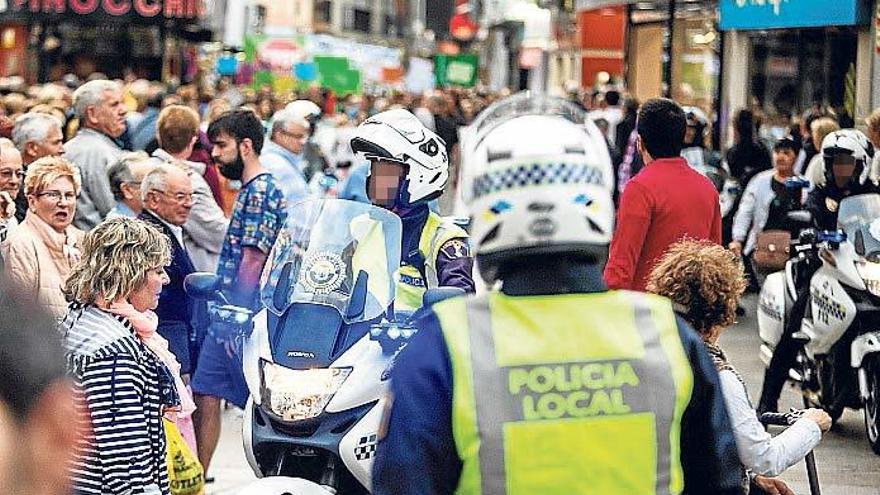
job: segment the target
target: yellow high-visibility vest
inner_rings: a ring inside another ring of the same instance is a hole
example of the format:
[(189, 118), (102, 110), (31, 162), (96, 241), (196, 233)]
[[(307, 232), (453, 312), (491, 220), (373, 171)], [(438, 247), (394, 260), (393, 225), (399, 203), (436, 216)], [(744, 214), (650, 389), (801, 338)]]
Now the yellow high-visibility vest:
[(449, 351), (453, 377), (452, 422), (455, 444), (463, 465), (457, 493), (470, 495), (599, 494), (639, 495), (678, 494), (683, 490), (683, 473), (680, 461), (680, 424), (693, 389), (693, 373), (679, 335), (670, 301), (648, 294), (612, 291), (603, 293), (542, 296), (509, 296), (496, 292), (479, 297), (446, 299), (434, 306)]

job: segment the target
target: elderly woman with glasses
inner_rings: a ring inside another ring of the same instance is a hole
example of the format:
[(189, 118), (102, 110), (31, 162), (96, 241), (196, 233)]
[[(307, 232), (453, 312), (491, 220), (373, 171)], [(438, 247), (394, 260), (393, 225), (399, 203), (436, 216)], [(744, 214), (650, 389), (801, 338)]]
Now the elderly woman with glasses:
[(60, 326), (64, 339), (68, 369), (79, 394), (78, 421), (90, 427), (78, 443), (70, 470), (74, 493), (169, 495), (163, 415), (173, 420), (177, 414), (184, 416), (192, 413), (194, 405), (180, 378), (180, 365), (168, 349), (168, 342), (157, 333), (158, 318), (154, 312), (163, 288), (170, 280), (164, 269), (171, 261), (170, 245), (166, 236), (155, 227), (142, 221), (124, 218), (103, 221), (84, 237), (81, 261), (75, 265), (66, 283), (65, 292), (71, 304)]
[(79, 171), (71, 164), (60, 157), (47, 157), (31, 163), (24, 181), (24, 188), (29, 207), (23, 223), (11, 232), (0, 248), (4, 262), (4, 270), (12, 284), (16, 285), (15, 295), (24, 303), (31, 303), (46, 308), (56, 317), (62, 317), (68, 308), (62, 287), (73, 265), (79, 259), (79, 250), (83, 233), (71, 225), (75, 214), (76, 202), (81, 186)]

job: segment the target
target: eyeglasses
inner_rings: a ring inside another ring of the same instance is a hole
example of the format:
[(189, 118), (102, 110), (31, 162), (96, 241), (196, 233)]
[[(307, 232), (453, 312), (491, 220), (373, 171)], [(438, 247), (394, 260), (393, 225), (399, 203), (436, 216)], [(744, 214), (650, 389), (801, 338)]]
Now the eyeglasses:
[(78, 196), (76, 193), (70, 192), (63, 193), (59, 191), (55, 190), (50, 190), (48, 191), (44, 191), (36, 194), (37, 197), (45, 197), (54, 202), (59, 202), (62, 198), (67, 201), (71, 202), (76, 201)]
[(11, 179), (14, 176), (21, 180), (25, 177), (25, 172), (21, 170), (12, 170), (6, 169), (4, 170), (0, 170), (0, 177), (7, 180)]
[(194, 197), (192, 193), (182, 193), (170, 194), (165, 191), (154, 189), (151, 191), (155, 192), (160, 193), (171, 198), (176, 202), (180, 204), (191, 203)]
[(292, 138), (299, 141), (304, 141), (308, 138), (307, 134), (300, 133), (296, 133), (290, 132), (282, 129), (277, 132), (279, 132)]

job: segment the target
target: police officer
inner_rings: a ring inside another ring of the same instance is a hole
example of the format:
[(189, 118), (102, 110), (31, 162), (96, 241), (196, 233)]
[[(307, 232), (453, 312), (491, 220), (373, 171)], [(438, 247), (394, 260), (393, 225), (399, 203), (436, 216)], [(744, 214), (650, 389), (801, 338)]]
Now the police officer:
[(606, 290), (601, 273), (612, 231), (611, 168), (609, 157), (594, 138), (595, 126), (584, 127), (579, 111), (566, 102), (518, 95), (496, 107), (497, 115), (511, 115), (478, 134), (473, 155), (465, 157), (465, 166), (476, 174), (466, 200), (470, 207), (478, 268), (488, 283), (501, 282), (501, 290), (474, 297), (457, 297), (435, 304), (418, 325), (419, 332), (401, 354), (393, 372), (391, 392), (373, 473), (373, 494), (623, 494), (739, 494), (738, 457), (715, 370), (695, 333), (676, 317), (669, 300), (651, 295)]
[[(807, 197), (805, 208), (811, 213), (813, 225), (819, 231), (836, 230), (840, 202), (847, 197), (861, 194), (880, 193), (880, 188), (870, 177), (870, 169), (874, 152), (873, 146), (863, 133), (855, 129), (845, 129), (833, 132), (824, 138), (820, 148), (823, 156), (825, 183), (817, 186)], [(766, 371), (758, 407), (758, 413), (777, 411), (779, 397), (789, 375), (789, 370), (794, 364), (801, 344), (793, 338), (794, 333), (799, 330), (808, 305), (811, 278), (822, 264), (817, 255), (801, 261), (797, 274), (797, 297), (786, 321), (785, 328)], [(842, 413), (843, 407), (835, 403), (828, 412), (836, 419)]]
[(350, 143), (354, 152), (363, 154), (371, 163), (367, 186), (367, 194), (373, 204), (386, 208), (401, 217), (403, 226), (402, 251), (403, 260), (395, 301), (395, 310), (414, 311), (421, 307), (423, 293), (429, 288), (444, 286), (458, 287), (470, 293), (475, 290), (472, 276), (473, 260), (469, 252), (468, 235), (463, 229), (429, 209), (428, 202), (440, 196), (449, 178), (449, 162), (444, 142), (434, 133), (422, 125), (414, 115), (405, 110), (396, 109), (377, 114), (366, 120), (359, 126)]

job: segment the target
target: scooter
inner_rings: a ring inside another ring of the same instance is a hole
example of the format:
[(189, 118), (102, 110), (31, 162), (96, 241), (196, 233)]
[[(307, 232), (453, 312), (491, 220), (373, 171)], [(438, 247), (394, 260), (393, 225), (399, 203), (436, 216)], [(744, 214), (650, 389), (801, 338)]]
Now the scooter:
[[(336, 199), (316, 199), (296, 204), (289, 210), (288, 221), (270, 253), (262, 275), (258, 310), (254, 313), (228, 304), (216, 293), (217, 281), (210, 275), (190, 275), (187, 286), (193, 292), (219, 301), (210, 308), (214, 337), (237, 342), (250, 395), (243, 418), (243, 441), (247, 461), (260, 480), (240, 493), (266, 493), (274, 487), (284, 487), (285, 492), (298, 495), (369, 494), (372, 467), (392, 369), (395, 358), (416, 331), (409, 323), (414, 314), (393, 312), (397, 270), (400, 266), (401, 222), (396, 215), (372, 205)], [(441, 299), (456, 294), (435, 290), (425, 298)]]
[[(770, 363), (773, 350), (780, 340), (799, 285), (809, 282), (810, 299), (805, 316), (794, 338), (804, 343), (790, 377), (803, 394), (805, 407), (821, 407), (836, 421), (847, 406), (854, 409), (864, 408), (867, 437), (873, 451), (880, 456), (880, 194), (869, 194), (845, 198), (839, 205), (839, 231), (804, 231), (793, 246), (795, 257), (788, 262), (784, 270), (768, 276), (761, 291), (758, 308), (758, 326), (762, 342), (760, 355), (766, 366)], [(821, 264), (809, 280), (802, 274), (806, 263)]]

